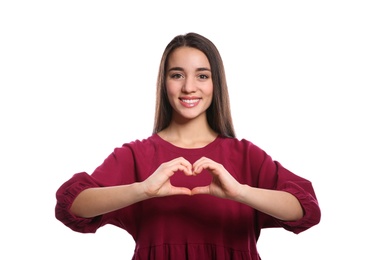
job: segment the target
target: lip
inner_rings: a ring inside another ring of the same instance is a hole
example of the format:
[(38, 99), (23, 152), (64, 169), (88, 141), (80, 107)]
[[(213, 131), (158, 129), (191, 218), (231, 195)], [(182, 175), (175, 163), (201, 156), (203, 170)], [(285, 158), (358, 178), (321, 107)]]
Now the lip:
[(179, 98), (181, 105), (183, 105), (185, 107), (189, 108), (196, 107), (200, 102), (201, 98), (195, 97), (183, 97)]

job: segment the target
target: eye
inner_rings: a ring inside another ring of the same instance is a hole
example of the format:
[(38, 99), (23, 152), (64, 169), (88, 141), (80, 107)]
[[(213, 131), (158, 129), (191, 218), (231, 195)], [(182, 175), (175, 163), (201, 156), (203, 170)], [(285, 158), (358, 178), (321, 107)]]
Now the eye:
[(201, 79), (208, 79), (209, 77), (210, 76), (203, 74), (198, 75), (198, 78)]
[(179, 79), (183, 77), (183, 75), (179, 73), (174, 73), (169, 76), (174, 79)]

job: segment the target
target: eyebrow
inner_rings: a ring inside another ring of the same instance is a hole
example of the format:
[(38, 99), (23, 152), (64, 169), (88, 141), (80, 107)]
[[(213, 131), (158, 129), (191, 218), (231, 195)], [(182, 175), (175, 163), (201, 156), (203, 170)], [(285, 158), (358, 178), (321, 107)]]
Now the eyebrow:
[[(173, 67), (169, 69), (167, 70), (169, 71), (183, 71), (185, 70), (181, 67)], [(211, 71), (210, 69), (205, 67), (200, 67), (202, 68), (199, 68), (195, 71)]]

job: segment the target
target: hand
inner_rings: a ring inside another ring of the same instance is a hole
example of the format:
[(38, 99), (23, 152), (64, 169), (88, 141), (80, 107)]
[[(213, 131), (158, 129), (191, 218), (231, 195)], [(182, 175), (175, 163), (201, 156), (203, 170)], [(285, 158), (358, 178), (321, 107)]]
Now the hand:
[(193, 164), (193, 175), (197, 175), (201, 173), (203, 169), (208, 170), (212, 176), (212, 181), (209, 185), (201, 187), (196, 187), (192, 189), (191, 193), (192, 195), (199, 194), (208, 194), (222, 198), (234, 199), (237, 198), (240, 193), (241, 189), (241, 185), (224, 167), (224, 166), (206, 157), (202, 157)]
[(180, 171), (184, 172), (185, 175), (189, 176), (193, 175), (192, 171), (192, 167), (191, 163), (182, 157), (180, 157), (164, 163), (159, 166), (156, 171), (143, 182), (144, 190), (145, 194), (149, 197), (160, 197), (174, 195), (191, 195), (191, 190), (185, 187), (176, 187), (171, 184), (170, 180), (171, 176), (173, 176), (175, 172)]

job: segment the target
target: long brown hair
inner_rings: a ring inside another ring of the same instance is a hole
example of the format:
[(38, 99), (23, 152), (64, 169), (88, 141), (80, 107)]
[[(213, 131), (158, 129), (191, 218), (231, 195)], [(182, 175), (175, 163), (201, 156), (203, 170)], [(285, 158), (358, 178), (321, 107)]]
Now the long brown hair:
[(165, 82), (169, 55), (176, 49), (183, 46), (195, 48), (203, 52), (207, 57), (211, 67), (213, 87), (213, 97), (211, 105), (206, 111), (208, 123), (211, 128), (221, 136), (230, 137), (235, 137), (235, 133), (233, 125), (230, 107), (228, 90), (223, 62), (220, 53), (214, 44), (208, 39), (203, 36), (196, 33), (188, 33), (183, 35), (179, 35), (173, 38), (171, 42), (166, 47), (163, 53), (160, 64), (157, 81), (155, 118), (154, 123), (153, 133), (157, 133), (169, 126), (172, 118), (172, 109), (167, 96)]

